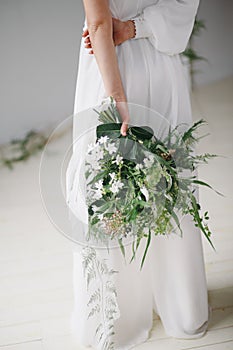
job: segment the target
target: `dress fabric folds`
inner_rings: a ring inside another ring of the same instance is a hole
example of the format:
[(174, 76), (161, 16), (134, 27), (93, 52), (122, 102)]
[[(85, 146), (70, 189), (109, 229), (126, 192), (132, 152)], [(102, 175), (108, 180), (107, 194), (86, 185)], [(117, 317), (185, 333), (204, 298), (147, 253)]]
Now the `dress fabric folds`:
[[(153, 236), (143, 270), (139, 269), (146, 242), (141, 243), (136, 259), (131, 264), (124, 262), (130, 260), (132, 247), (126, 246), (126, 259), (123, 258), (119, 247), (108, 251), (97, 249), (95, 258), (102, 261), (106, 258), (110, 267), (118, 272), (112, 275), (108, 281), (109, 276), (103, 276), (92, 283), (91, 288), (104, 287), (109, 283), (115, 286), (117, 306), (113, 321), (114, 335), (111, 336), (116, 350), (127, 350), (147, 339), (153, 323), (153, 310), (159, 315), (167, 335), (179, 338), (195, 338), (203, 335), (208, 327), (209, 311), (207, 289), (201, 235), (200, 231), (194, 226), (189, 217), (182, 219), (183, 237), (173, 234), (169, 236)], [(123, 84), (128, 102), (148, 107), (158, 112), (168, 120), (172, 127), (181, 123), (192, 124), (192, 118), (189, 91), (182, 62), (179, 54), (185, 49), (191, 33), (199, 2), (198, 0), (108, 0), (112, 16), (124, 20), (135, 18), (137, 31), (136, 37), (116, 47), (116, 52)], [(101, 350), (104, 348), (95, 333), (100, 320), (98, 315), (88, 318), (89, 311), (88, 302), (89, 298), (83, 268), (84, 252), (74, 243), (73, 250), (74, 307), (71, 323), (73, 333), (79, 344)], [(76, 113), (100, 104), (106, 96), (102, 79), (94, 56), (84, 48), (83, 39), (81, 43), (74, 109), (73, 130), (73, 138), (76, 139), (79, 123)], [(67, 171), (67, 180), (69, 184), (75, 170), (70, 166)], [(73, 156), (79, 157), (81, 150), (73, 143)], [(72, 187), (67, 187), (67, 198), (71, 195)]]

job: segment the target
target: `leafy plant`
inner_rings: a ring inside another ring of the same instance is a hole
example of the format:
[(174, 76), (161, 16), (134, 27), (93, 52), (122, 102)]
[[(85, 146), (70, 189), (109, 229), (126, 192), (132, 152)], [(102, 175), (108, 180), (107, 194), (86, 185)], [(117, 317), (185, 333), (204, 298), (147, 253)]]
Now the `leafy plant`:
[(196, 16), (192, 32), (190, 38), (189, 42), (186, 49), (182, 54), (183, 56), (188, 58), (189, 62), (190, 75), (191, 79), (191, 86), (193, 86), (194, 82), (194, 75), (196, 71), (194, 68), (194, 65), (196, 61), (204, 60), (207, 61), (207, 60), (205, 57), (201, 56), (193, 49), (193, 45), (194, 37), (200, 35), (201, 31), (206, 28), (204, 21), (199, 19), (198, 20)]
[[(203, 216), (200, 211), (201, 207), (197, 200), (195, 193), (195, 186), (203, 186), (213, 189), (210, 185), (196, 178), (195, 171), (199, 164), (208, 162), (208, 160), (217, 156), (211, 154), (195, 155), (193, 151), (195, 145), (201, 137), (197, 137), (196, 132), (206, 121), (200, 120), (184, 131), (180, 131), (180, 125), (169, 131), (168, 135), (162, 140), (158, 139), (151, 128), (147, 126), (129, 126), (126, 137), (122, 136), (120, 132), (121, 125), (118, 112), (112, 98), (108, 110), (98, 112), (100, 122), (105, 122), (96, 127), (96, 145), (90, 145), (86, 161), (87, 199), (89, 218), (89, 239), (101, 240), (107, 244), (108, 240), (117, 238), (123, 255), (124, 253), (124, 239), (133, 235), (132, 252), (132, 262), (142, 239), (147, 239), (146, 248), (141, 263), (142, 268), (151, 240), (151, 235), (168, 234), (177, 228), (182, 233), (179, 215), (191, 215), (194, 225), (198, 227), (214, 249), (213, 243), (210, 238), (211, 234), (208, 224), (209, 215), (207, 211)], [(188, 171), (188, 176), (182, 175)]]
[(15, 139), (10, 142), (10, 144), (1, 147), (1, 153), (0, 164), (9, 168), (12, 169), (14, 164), (21, 161), (26, 161), (30, 157), (38, 152), (43, 149), (47, 141), (47, 137), (46, 137), (41, 133), (32, 130), (26, 134), (26, 136), (22, 139)]

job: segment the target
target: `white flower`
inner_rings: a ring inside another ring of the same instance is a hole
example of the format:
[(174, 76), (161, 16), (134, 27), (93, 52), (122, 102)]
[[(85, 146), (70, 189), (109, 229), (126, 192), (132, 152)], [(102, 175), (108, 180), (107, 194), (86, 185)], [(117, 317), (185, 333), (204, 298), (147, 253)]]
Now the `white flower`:
[(147, 202), (149, 199), (149, 193), (146, 187), (144, 186), (140, 188), (140, 190), (145, 197)]
[(88, 148), (87, 153), (90, 153), (95, 147), (92, 143), (90, 144), (88, 144)]
[(111, 185), (113, 181), (116, 180), (116, 173), (109, 173), (109, 174), (111, 178), (110, 183)]
[(99, 180), (96, 184), (95, 182), (95, 186), (96, 190), (94, 190), (94, 199), (98, 200), (98, 199), (102, 198), (102, 196), (103, 192), (102, 194), (103, 186), (103, 180)]
[(110, 188), (111, 192), (113, 193), (117, 193), (119, 190), (120, 189), (124, 186), (124, 184), (118, 180), (113, 182), (111, 187)]
[(101, 168), (100, 163), (99, 165), (98, 161), (94, 160), (96, 161), (93, 161), (90, 163), (93, 169), (96, 170), (100, 170)]
[(98, 188), (98, 190), (94, 192), (94, 197), (93, 195), (94, 199), (96, 199), (97, 200), (102, 198), (102, 190), (99, 190)]
[(122, 157), (118, 154), (115, 161), (112, 162), (115, 163), (118, 165), (123, 164), (123, 160), (122, 162), (123, 158), (124, 157)]
[(95, 151), (95, 153), (97, 160), (103, 159), (104, 153), (102, 149), (101, 148), (97, 148)]
[(151, 155), (148, 156), (148, 157), (143, 160), (145, 167), (149, 167), (147, 168), (151, 167), (151, 166), (154, 162), (154, 157)]
[(107, 142), (109, 138), (107, 137), (109, 136), (101, 136), (99, 140), (98, 139), (99, 144), (103, 144)]
[(104, 155), (104, 151), (98, 146), (94, 146), (90, 144), (88, 147), (90, 151), (91, 152), (87, 153), (86, 159), (87, 163), (89, 163), (93, 169), (100, 169), (100, 166), (98, 165), (98, 161), (102, 159), (103, 159)]
[(136, 165), (136, 170), (139, 170), (143, 168), (143, 165), (139, 163)]
[(117, 151), (117, 147), (112, 143), (108, 143), (105, 147), (107, 151), (108, 151), (110, 155)]
[(101, 220), (103, 220), (104, 214), (98, 214), (97, 217)]
[(95, 182), (95, 188), (98, 190), (102, 190), (103, 188), (103, 180), (99, 180), (96, 184)]
[(98, 207), (94, 205), (92, 205), (92, 209), (94, 213), (95, 212), (98, 210)]

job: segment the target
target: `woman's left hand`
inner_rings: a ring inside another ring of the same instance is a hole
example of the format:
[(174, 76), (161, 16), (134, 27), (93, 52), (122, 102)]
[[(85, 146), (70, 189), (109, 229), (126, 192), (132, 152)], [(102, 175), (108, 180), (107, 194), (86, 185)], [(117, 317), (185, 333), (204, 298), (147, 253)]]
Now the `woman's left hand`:
[[(135, 37), (135, 29), (134, 24), (132, 20), (122, 21), (118, 19), (114, 18), (112, 18), (113, 30), (113, 38), (114, 44), (115, 46), (119, 45), (128, 40)], [(85, 29), (82, 35), (85, 39), (84, 41), (85, 45), (85, 48), (90, 49), (89, 54), (93, 54), (95, 52), (93, 52), (91, 43), (88, 29)]]

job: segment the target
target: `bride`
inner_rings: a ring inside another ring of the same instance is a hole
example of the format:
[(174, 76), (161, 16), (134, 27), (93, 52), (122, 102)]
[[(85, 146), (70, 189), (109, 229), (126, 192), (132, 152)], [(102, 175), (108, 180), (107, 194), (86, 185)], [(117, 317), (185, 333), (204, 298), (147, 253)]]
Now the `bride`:
[[(191, 108), (188, 88), (179, 54), (185, 49), (193, 28), (195, 17), (200, 0), (83, 0), (86, 15), (80, 53), (74, 110), (74, 114), (100, 104), (107, 96), (113, 96), (119, 108), (123, 123), (121, 133), (125, 136), (130, 118), (126, 102), (145, 106), (160, 113), (174, 128), (177, 124), (185, 123), (189, 126), (192, 122)], [(117, 310), (112, 321), (113, 332), (108, 336), (113, 339), (114, 349), (122, 350), (131, 348), (147, 339), (153, 322), (153, 309), (159, 316), (167, 335), (179, 338), (196, 338), (205, 334), (208, 324), (209, 310), (202, 244), (200, 230), (195, 228), (189, 217), (182, 220), (183, 238), (173, 234), (169, 239), (159, 235), (153, 237), (147, 259), (142, 271), (140, 271), (140, 259), (128, 264), (123, 264), (120, 249), (113, 249), (108, 256), (111, 266), (120, 273), (112, 277), (116, 293)], [(74, 297), (75, 301), (72, 320), (72, 330), (79, 343), (85, 346), (91, 346), (97, 349), (104, 349), (104, 345), (96, 335), (96, 328), (101, 320), (97, 316), (88, 318), (88, 296), (85, 277), (83, 273), (83, 262), (84, 256), (79, 249), (74, 249), (73, 258)], [(74, 141), (79, 131), (79, 120), (76, 115), (73, 121), (73, 135)], [(73, 155), (79, 157), (80, 150), (74, 144)], [(67, 179), (71, 178), (73, 168), (67, 170)], [(106, 280), (100, 278), (96, 283), (106, 284)], [(100, 260), (105, 254), (98, 252)]]

